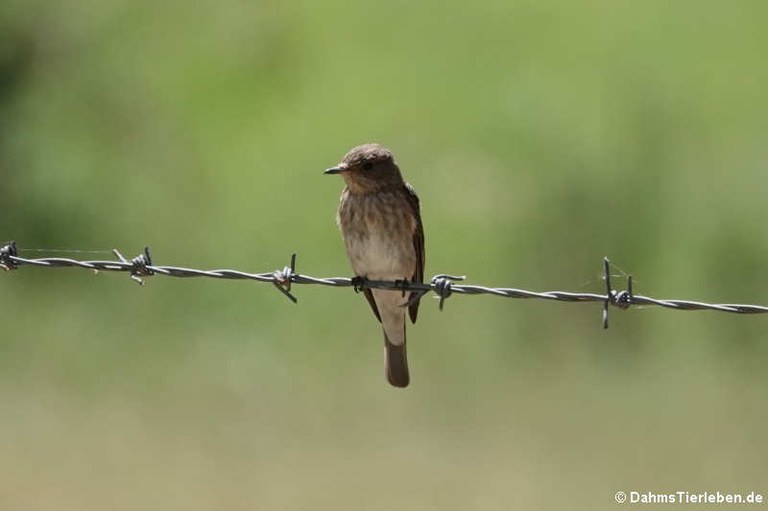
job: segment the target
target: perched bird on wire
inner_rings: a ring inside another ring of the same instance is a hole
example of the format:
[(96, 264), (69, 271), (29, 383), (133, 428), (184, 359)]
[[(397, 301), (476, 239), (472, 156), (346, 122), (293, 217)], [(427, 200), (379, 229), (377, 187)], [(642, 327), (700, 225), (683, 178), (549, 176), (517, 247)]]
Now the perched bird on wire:
[[(380, 144), (368, 143), (351, 149), (337, 166), (327, 169), (324, 174), (341, 174), (346, 184), (341, 194), (337, 218), (351, 266), (357, 277), (364, 279), (423, 283), (424, 261), (424, 237), (418, 198), (413, 188), (405, 182), (391, 152)], [(414, 293), (406, 297), (402, 291), (364, 288), (363, 292), (383, 328), (385, 347), (385, 374), (390, 384), (396, 387), (407, 387), (410, 381), (406, 350), (405, 313), (407, 308), (412, 323), (416, 321), (419, 304), (417, 298), (409, 302)]]

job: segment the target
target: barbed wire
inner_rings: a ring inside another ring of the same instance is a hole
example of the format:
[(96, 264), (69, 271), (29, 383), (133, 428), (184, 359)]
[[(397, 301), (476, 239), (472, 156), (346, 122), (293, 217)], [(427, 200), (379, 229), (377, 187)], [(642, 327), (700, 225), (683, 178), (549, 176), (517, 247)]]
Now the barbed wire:
[[(11, 241), (0, 247), (0, 267), (7, 271), (15, 270), (24, 265), (52, 268), (61, 267), (77, 267), (100, 271), (128, 272), (132, 280), (144, 285), (144, 278), (156, 275), (185, 278), (200, 277), (234, 280), (248, 280), (270, 283), (294, 303), (298, 301), (291, 291), (292, 284), (313, 284), (335, 287), (353, 287), (356, 292), (362, 289), (388, 289), (414, 293), (405, 305), (411, 305), (432, 291), (440, 298), (439, 309), (443, 310), (445, 300), (453, 294), (480, 295), (485, 294), (509, 298), (547, 300), (569, 302), (599, 302), (603, 304), (602, 319), (604, 328), (608, 328), (608, 311), (611, 306), (626, 309), (632, 306), (658, 306), (674, 310), (709, 310), (741, 314), (755, 314), (768, 313), (768, 306), (737, 304), (715, 304), (686, 300), (659, 299), (634, 294), (632, 276), (627, 275), (627, 289), (619, 291), (613, 289), (611, 279), (611, 265), (607, 256), (603, 262), (605, 294), (558, 291), (536, 292), (522, 289), (459, 284), (466, 277), (443, 274), (436, 275), (427, 283), (371, 280), (358, 277), (352, 278), (334, 277), (320, 278), (296, 273), (296, 254), (292, 254), (289, 265), (280, 270), (261, 273), (252, 273), (229, 269), (204, 270), (172, 266), (154, 265), (148, 247), (139, 255), (128, 261), (116, 248), (112, 250), (118, 261), (80, 260), (59, 257), (33, 258), (20, 257), (16, 242)], [(98, 251), (72, 251), (77, 253)]]

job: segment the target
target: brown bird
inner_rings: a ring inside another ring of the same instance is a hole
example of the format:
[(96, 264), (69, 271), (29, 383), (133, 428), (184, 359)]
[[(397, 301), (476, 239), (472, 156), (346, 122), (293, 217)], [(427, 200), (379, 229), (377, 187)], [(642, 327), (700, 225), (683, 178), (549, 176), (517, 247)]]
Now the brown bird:
[[(391, 152), (381, 145), (370, 143), (353, 148), (344, 157), (340, 164), (326, 170), (324, 174), (340, 174), (347, 183), (341, 195), (337, 218), (351, 266), (357, 277), (377, 280), (423, 282), (424, 256), (424, 237), (420, 214), (419, 200), (413, 188), (404, 181)], [(386, 354), (385, 373), (390, 384), (397, 387), (407, 387), (410, 381), (406, 352), (405, 311), (409, 298), (398, 290), (364, 289), (364, 294), (383, 328)], [(416, 301), (407, 307), (412, 323), (416, 321), (419, 303)]]

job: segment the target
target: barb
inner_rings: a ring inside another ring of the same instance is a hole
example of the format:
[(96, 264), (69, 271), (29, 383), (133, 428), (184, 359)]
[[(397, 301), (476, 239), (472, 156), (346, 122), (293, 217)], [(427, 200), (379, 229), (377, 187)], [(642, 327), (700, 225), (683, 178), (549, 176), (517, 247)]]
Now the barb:
[(2, 268), (6, 271), (14, 270), (18, 267), (18, 263), (13, 260), (18, 256), (18, 251), (17, 246), (15, 241), (11, 241), (10, 243), (0, 248), (0, 268)]
[(145, 246), (144, 253), (134, 258), (129, 263), (126, 259), (117, 249), (113, 249), (112, 251), (115, 256), (119, 258), (122, 263), (131, 265), (130, 274), (131, 272), (131, 279), (141, 285), (145, 283), (139, 276), (150, 276), (155, 273), (148, 267), (152, 264), (149, 248)]
[(658, 299), (634, 294), (632, 276), (627, 276), (627, 289), (619, 291), (612, 288), (610, 261), (605, 257), (603, 264), (606, 294), (559, 291), (536, 292), (522, 289), (459, 284), (466, 277), (441, 274), (434, 276), (428, 284), (404, 281), (379, 281), (356, 277), (351, 279), (339, 277), (320, 278), (296, 273), (296, 254), (292, 254), (290, 264), (281, 270), (261, 273), (252, 273), (228, 269), (203, 270), (172, 266), (154, 265), (148, 247), (144, 247), (144, 252), (130, 261), (113, 249), (118, 261), (84, 261), (66, 258), (24, 258), (19, 256), (19, 250), (15, 242), (11, 241), (0, 248), (0, 267), (8, 271), (15, 270), (24, 265), (52, 268), (61, 267), (79, 267), (99, 271), (128, 272), (134, 281), (143, 284), (142, 277), (157, 275), (186, 278), (195, 277), (235, 280), (250, 280), (270, 283), (293, 302), (297, 304), (297, 299), (291, 292), (291, 284), (313, 284), (334, 287), (352, 287), (356, 290), (367, 288), (387, 289), (412, 292), (411, 297), (403, 306), (414, 304), (432, 291), (440, 298), (439, 307), (442, 311), (445, 300), (454, 294), (475, 295), (485, 294), (507, 298), (530, 299), (570, 302), (602, 302), (602, 319), (604, 328), (608, 328), (609, 308), (614, 307), (625, 310), (631, 306), (643, 305), (664, 307), (674, 310), (706, 310), (742, 314), (753, 314), (768, 313), (768, 306), (737, 304), (714, 304), (685, 300)]

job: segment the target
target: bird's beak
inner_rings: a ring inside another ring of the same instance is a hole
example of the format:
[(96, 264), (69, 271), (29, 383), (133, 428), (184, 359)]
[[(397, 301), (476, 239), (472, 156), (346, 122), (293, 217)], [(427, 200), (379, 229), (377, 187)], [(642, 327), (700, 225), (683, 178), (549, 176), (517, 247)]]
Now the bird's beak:
[(342, 163), (334, 167), (329, 168), (324, 171), (325, 176), (326, 175), (332, 175), (341, 173), (347, 170), (347, 165), (343, 163)]

